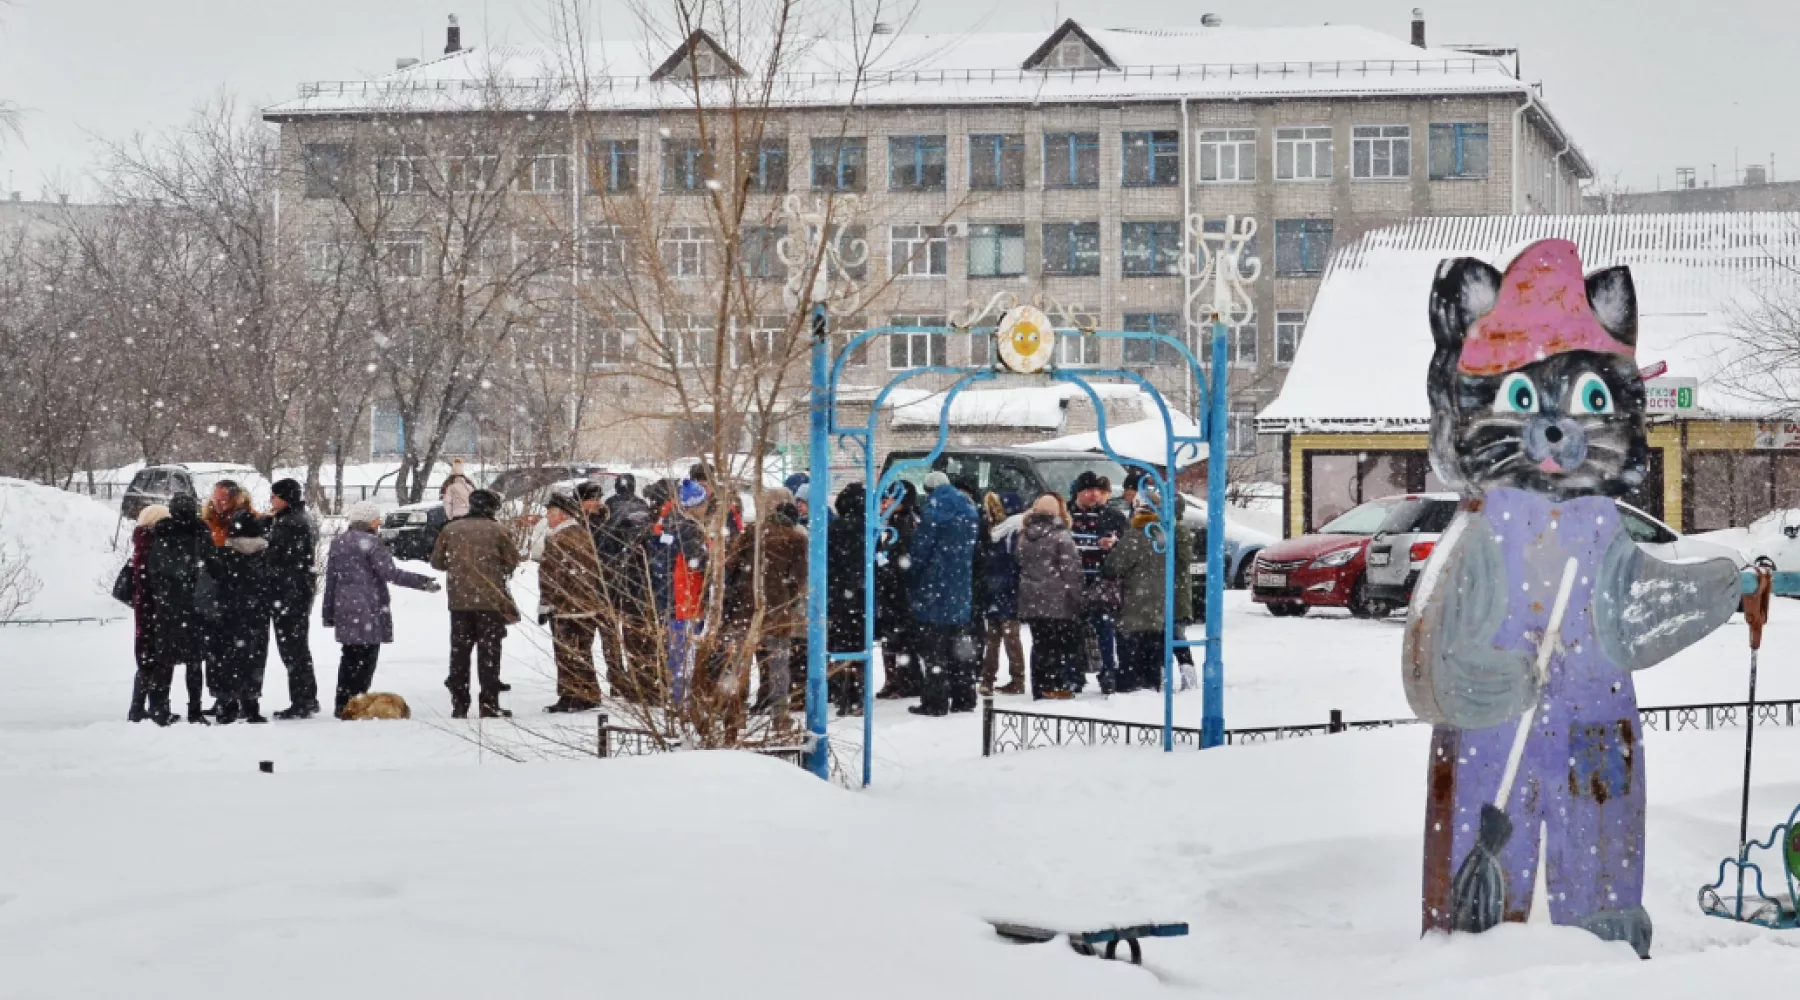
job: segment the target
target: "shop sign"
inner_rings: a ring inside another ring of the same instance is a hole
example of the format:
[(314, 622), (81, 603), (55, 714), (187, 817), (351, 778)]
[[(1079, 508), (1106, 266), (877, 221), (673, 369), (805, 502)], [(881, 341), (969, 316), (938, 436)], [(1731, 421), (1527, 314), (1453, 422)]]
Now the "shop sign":
[(1645, 393), (1646, 399), (1645, 412), (1647, 416), (1689, 416), (1697, 410), (1697, 377), (1658, 377), (1645, 382)]

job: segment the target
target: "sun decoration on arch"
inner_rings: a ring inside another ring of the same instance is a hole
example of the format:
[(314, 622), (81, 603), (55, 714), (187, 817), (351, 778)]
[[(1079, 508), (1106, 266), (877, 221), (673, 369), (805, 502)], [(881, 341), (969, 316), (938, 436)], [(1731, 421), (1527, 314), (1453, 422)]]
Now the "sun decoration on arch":
[(1007, 311), (1002, 317), (996, 333), (999, 356), (1008, 370), (1022, 374), (1035, 374), (1048, 367), (1055, 355), (1056, 333), (1049, 318), (1043, 310), (1033, 305), (1019, 305)]

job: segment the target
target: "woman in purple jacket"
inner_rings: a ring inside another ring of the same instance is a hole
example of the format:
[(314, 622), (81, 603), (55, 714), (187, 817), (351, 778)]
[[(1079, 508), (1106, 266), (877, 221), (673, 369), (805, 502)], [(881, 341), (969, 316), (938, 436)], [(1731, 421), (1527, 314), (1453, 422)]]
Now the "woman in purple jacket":
[(337, 677), (334, 714), (341, 719), (349, 699), (370, 690), (377, 663), (380, 645), (394, 642), (388, 583), (433, 593), (442, 588), (434, 578), (398, 569), (387, 546), (376, 533), (381, 519), (380, 510), (367, 501), (352, 505), (347, 512), (348, 529), (331, 543), (322, 606), (323, 625), (334, 628), (342, 650)]

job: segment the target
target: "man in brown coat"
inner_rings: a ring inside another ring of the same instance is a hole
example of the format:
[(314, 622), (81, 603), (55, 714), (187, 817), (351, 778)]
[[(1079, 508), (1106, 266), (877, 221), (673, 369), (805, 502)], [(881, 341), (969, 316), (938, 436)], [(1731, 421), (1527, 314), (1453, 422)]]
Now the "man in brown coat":
[[(792, 651), (795, 639), (805, 635), (808, 549), (806, 533), (797, 526), (797, 510), (787, 489), (777, 488), (766, 491), (762, 502), (765, 512), (757, 525), (747, 529), (733, 541), (727, 565), (724, 611), (728, 633), (736, 639), (727, 645), (734, 648), (748, 638), (758, 604), (756, 562), (759, 546), (762, 560), (760, 587), (762, 617), (757, 655), (763, 675), (756, 711), (769, 711), (776, 730), (785, 730), (789, 723)], [(748, 695), (749, 669), (746, 661), (736, 676), (740, 697)]]
[(548, 619), (552, 634), (557, 675), (557, 701), (544, 710), (551, 713), (579, 712), (599, 707), (601, 694), (593, 654), (596, 631), (602, 620), (601, 575), (597, 553), (580, 501), (560, 492), (551, 496), (545, 516), (549, 528), (539, 569), (539, 620)]
[(501, 647), (507, 626), (521, 620), (507, 583), (520, 558), (518, 548), (508, 531), (495, 520), (501, 499), (489, 490), (477, 490), (471, 495), (469, 515), (446, 524), (439, 535), (431, 557), (431, 566), (448, 574), (448, 600), (451, 619), (451, 662), (446, 686), (452, 693), (452, 718), (467, 718), (470, 701), (471, 654), (479, 655), (480, 714), (483, 718), (506, 717), (512, 714), (499, 706)]

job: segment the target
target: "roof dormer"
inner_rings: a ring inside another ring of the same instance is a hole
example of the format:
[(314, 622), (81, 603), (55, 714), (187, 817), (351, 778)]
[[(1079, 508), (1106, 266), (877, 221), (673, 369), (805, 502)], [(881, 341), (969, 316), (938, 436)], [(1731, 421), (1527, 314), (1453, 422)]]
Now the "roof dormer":
[(1106, 50), (1073, 20), (1069, 19), (1054, 31), (1043, 44), (1028, 57), (1022, 67), (1028, 70), (1118, 70), (1118, 66)]
[(705, 30), (697, 29), (650, 75), (651, 81), (661, 81), (666, 79), (685, 80), (711, 80), (745, 75), (743, 68), (727, 54)]

